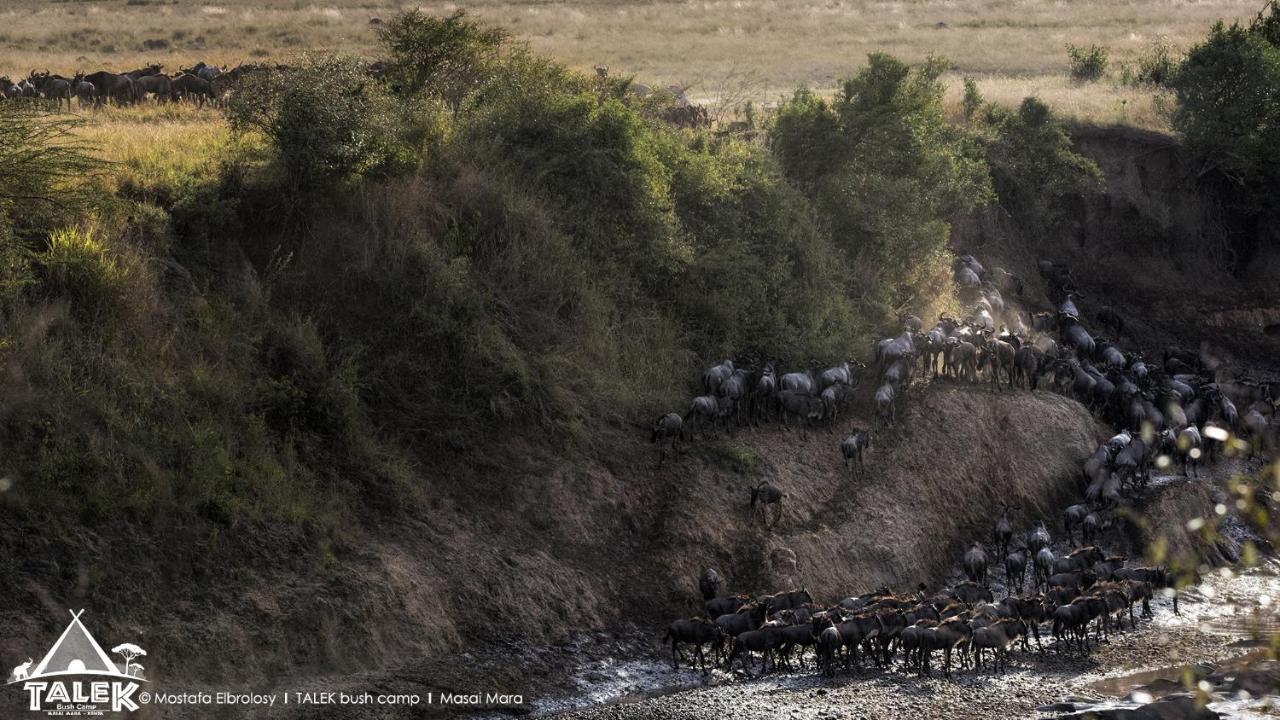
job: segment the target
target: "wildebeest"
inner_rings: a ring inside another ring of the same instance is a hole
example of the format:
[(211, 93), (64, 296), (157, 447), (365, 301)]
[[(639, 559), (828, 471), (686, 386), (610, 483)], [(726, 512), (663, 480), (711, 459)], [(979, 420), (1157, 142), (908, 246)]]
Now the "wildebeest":
[(1064, 531), (1068, 537), (1069, 545), (1075, 546), (1075, 537), (1073, 533), (1073, 528), (1082, 525), (1084, 520), (1090, 513), (1090, 509), (1087, 505), (1081, 504), (1075, 504), (1065, 509), (1063, 521)]
[(695, 668), (700, 664), (704, 672), (708, 672), (703, 646), (709, 644), (716, 656), (715, 663), (719, 662), (720, 647), (722, 646), (724, 635), (720, 627), (715, 623), (704, 618), (678, 620), (669, 624), (663, 643), (671, 642), (673, 669), (678, 669), (681, 656), (678, 645), (683, 644), (694, 645), (696, 652)]
[(51, 74), (47, 72), (39, 74), (33, 72), (29, 78), (29, 82), (46, 98), (55, 100), (59, 109), (65, 100), (68, 112), (71, 108), (72, 90), (70, 79)]
[(764, 623), (766, 614), (764, 606), (758, 603), (754, 603), (741, 608), (735, 612), (721, 615), (716, 618), (715, 623), (726, 637), (735, 637), (743, 632), (758, 628)]
[(704, 603), (712, 600), (717, 597), (720, 581), (718, 572), (713, 568), (707, 568), (702, 574), (699, 579), (699, 589), (703, 597)]
[(975, 653), (976, 666), (981, 669), (983, 650), (992, 650), (995, 657), (993, 662), (997, 672), (1002, 672), (1007, 665), (1008, 647), (1019, 638), (1024, 637), (1027, 631), (1027, 626), (1019, 619), (1003, 619), (974, 631), (971, 643)]
[(710, 423), (713, 427), (724, 420), (732, 410), (733, 402), (731, 398), (706, 395), (694, 398), (691, 402), (690, 409), (682, 418), (682, 425), (688, 425), (691, 437), (696, 429), (705, 435), (706, 424)]
[(825, 370), (819, 375), (819, 389), (825, 389), (838, 383), (852, 387), (856, 387), (859, 381), (859, 371), (864, 365), (855, 360), (850, 360)]
[(726, 359), (716, 365), (711, 367), (704, 371), (702, 379), (704, 395), (717, 395), (722, 384), (733, 374), (735, 367), (732, 360)]
[[(782, 513), (782, 501), (785, 497), (785, 493), (766, 481), (762, 481), (760, 484), (751, 488), (750, 508), (754, 512), (759, 512), (766, 528), (770, 528), (780, 520)], [(771, 522), (768, 516), (770, 507), (774, 508), (774, 517)]]
[(841, 449), (845, 462), (846, 467), (852, 470), (855, 462), (858, 469), (862, 469), (864, 465), (864, 451), (870, 448), (870, 432), (862, 430), (855, 430), (841, 443)]
[(1004, 561), (1005, 575), (1005, 581), (1010, 593), (1015, 591), (1022, 593), (1025, 585), (1025, 574), (1028, 561), (1025, 552), (1021, 550), (1016, 550), (1007, 554)]
[(704, 606), (706, 613), (709, 617), (717, 618), (723, 615), (730, 614), (750, 604), (751, 600), (750, 596), (742, 594), (740, 595), (724, 596), (711, 599), (704, 602)]
[(1047, 588), (1049, 578), (1053, 573), (1053, 566), (1056, 559), (1051, 550), (1047, 547), (1042, 547), (1034, 556), (1035, 583), (1038, 587)]
[[(745, 668), (749, 675), (753, 662), (752, 652), (762, 652), (761, 673), (766, 670), (772, 653), (781, 649), (786, 642), (786, 638), (780, 625), (767, 624), (758, 629), (748, 630), (735, 636), (732, 642), (732, 650), (727, 661), (731, 666), (734, 659), (740, 656), (744, 656)], [(774, 663), (776, 668), (776, 659)]]
[(1051, 539), (1048, 531), (1042, 520), (1033, 530), (1028, 533), (1026, 543), (1029, 551), (1033, 557), (1037, 556), (1041, 549), (1047, 548), (1051, 543)]
[(1090, 546), (1075, 550), (1066, 557), (1057, 559), (1054, 563), (1053, 569), (1054, 573), (1062, 573), (1083, 571), (1092, 568), (1095, 563), (1103, 562), (1105, 556), (1097, 546)]
[(1176, 441), (1178, 450), (1182, 460), (1183, 470), (1183, 475), (1189, 477), (1198, 476), (1197, 470), (1203, 451), (1203, 442), (1200, 432), (1193, 424), (1182, 430), (1178, 435)]
[(895, 401), (896, 393), (892, 384), (884, 384), (877, 389), (874, 396), (875, 419), (878, 426), (887, 425), (891, 427), (896, 425), (896, 414)]
[(966, 575), (971, 581), (985, 585), (988, 565), (987, 556), (980, 543), (975, 542), (963, 558), (963, 568)]
[(83, 73), (79, 73), (73, 78), (72, 85), (72, 92), (76, 97), (81, 108), (87, 105), (93, 105), (98, 103), (96, 87), (92, 83), (84, 79)]
[(827, 411), (827, 407), (822, 398), (811, 395), (784, 389), (778, 395), (778, 402), (784, 425), (790, 427), (791, 418), (796, 418), (801, 424), (803, 429), (823, 419)]
[(126, 74), (117, 74), (104, 71), (100, 71), (84, 76), (84, 80), (91, 83), (96, 88), (99, 105), (107, 99), (114, 101), (118, 105), (130, 104), (137, 100), (134, 80)]
[(993, 530), (993, 537), (995, 542), (995, 546), (1000, 553), (1001, 557), (1006, 557), (1009, 553), (1009, 546), (1012, 539), (1013, 533), (1012, 525), (1008, 517), (1009, 512), (1011, 508), (1007, 503), (1002, 503), (1002, 510)]
[(684, 429), (683, 419), (676, 413), (669, 413), (656, 420), (652, 428), (651, 441), (659, 445), (659, 466), (665, 460), (669, 451), (673, 452), (678, 458), (679, 452), (679, 442), (683, 439)]
[(191, 74), (180, 74), (172, 79), (170, 85), (173, 95), (177, 99), (187, 100), (193, 98), (197, 100), (199, 106), (203, 106), (206, 100), (213, 100), (215, 96), (212, 83), (208, 80)]

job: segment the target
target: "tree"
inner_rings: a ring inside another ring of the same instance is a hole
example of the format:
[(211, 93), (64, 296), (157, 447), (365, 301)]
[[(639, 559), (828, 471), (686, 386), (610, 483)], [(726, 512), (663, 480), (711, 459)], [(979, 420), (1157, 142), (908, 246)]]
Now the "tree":
[(467, 95), (477, 88), (494, 71), (508, 38), (506, 31), (496, 27), (486, 27), (467, 21), (465, 11), (460, 10), (445, 18), (432, 17), (417, 9), (398, 15), (378, 30), (378, 36), (391, 55), (386, 76), (394, 88), (405, 94), (429, 93), (443, 99), (455, 114)]
[(127, 675), (131, 664), (134, 659), (147, 655), (146, 651), (134, 644), (129, 643), (125, 643), (117, 646), (112, 649), (113, 653), (121, 655), (126, 660), (123, 673)]
[(1218, 173), (1230, 180), (1240, 200), (1240, 210), (1263, 221), (1262, 226), (1275, 226), (1273, 220), (1280, 211), (1276, 193), (1280, 186), (1280, 11), (1280, 3), (1273, 0), (1248, 27), (1216, 23), (1205, 40), (1192, 48), (1170, 82), (1178, 102), (1172, 119), (1188, 150), (1202, 165), (1202, 175)]
[(94, 174), (101, 165), (89, 156), (88, 149), (72, 132), (79, 122), (32, 110), (17, 103), (0, 103), (0, 298), (13, 298), (30, 280), (27, 243), (36, 241), (52, 230), (69, 222), (90, 203), (94, 196), (85, 185), (85, 180)]
[(396, 175), (416, 168), (419, 155), (406, 145), (402, 109), (377, 82), (370, 80), (365, 63), (346, 57), (326, 56), (308, 58), (299, 66), (286, 70), (255, 73), (243, 78), (237, 92), (233, 94), (226, 110), (233, 129), (241, 132), (251, 129), (261, 131), (278, 152), (285, 171), (294, 186), (304, 189), (323, 187), (363, 176)]
[(1096, 163), (1075, 151), (1065, 127), (1044, 101), (1028, 96), (1016, 111), (992, 107), (987, 112), (987, 155), (998, 197), (1005, 208), (1029, 229), (1041, 230), (1050, 226), (1060, 218), (1061, 201), (1066, 197), (1100, 191), (1103, 184), (1103, 175)]
[(838, 96), (830, 103), (802, 90), (780, 109), (770, 142), (787, 176), (811, 196), (828, 222), (834, 242), (845, 251), (857, 292), (873, 292), (892, 305), (899, 305), (923, 290), (922, 284), (937, 281), (949, 232), (948, 220), (988, 201), (991, 184), (979, 146), (960, 129), (947, 122), (942, 102), (944, 89), (938, 79), (948, 64), (935, 58), (914, 69), (888, 54), (874, 53), (865, 69), (845, 80)]

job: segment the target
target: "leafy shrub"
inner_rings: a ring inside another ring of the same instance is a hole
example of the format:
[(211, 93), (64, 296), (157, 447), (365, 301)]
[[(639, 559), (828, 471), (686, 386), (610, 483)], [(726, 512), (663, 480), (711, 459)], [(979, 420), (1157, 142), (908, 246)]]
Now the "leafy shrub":
[(1137, 84), (1155, 85), (1162, 86), (1168, 84), (1172, 79), (1180, 61), (1175, 52), (1174, 48), (1163, 38), (1153, 43), (1137, 60), (1137, 68), (1132, 80)]
[(962, 101), (962, 109), (965, 120), (972, 121), (985, 102), (975, 80), (971, 77), (966, 76), (963, 80), (964, 90)]
[(1091, 82), (1101, 79), (1105, 74), (1109, 59), (1107, 48), (1097, 45), (1091, 45), (1084, 47), (1068, 45), (1067, 49), (1070, 75), (1076, 82)]
[(787, 175), (812, 197), (834, 240), (845, 253), (855, 292), (895, 306), (937, 284), (949, 231), (947, 220), (987, 201), (990, 195), (990, 182), (979, 145), (945, 120), (942, 85), (938, 80), (947, 65), (934, 59), (915, 70), (887, 54), (870, 54), (868, 67), (845, 81), (838, 96), (831, 104), (803, 90), (780, 108), (770, 142)]
[(261, 131), (278, 153), (291, 185), (301, 189), (314, 189), (357, 178), (403, 174), (417, 167), (417, 149), (405, 145), (397, 105), (378, 83), (369, 82), (364, 62), (342, 57), (311, 58), (295, 69), (250, 74), (230, 100), (227, 111), (233, 129), (242, 132), (249, 129)]
[(392, 86), (405, 95), (425, 92), (441, 99), (455, 112), (467, 96), (481, 85), (496, 69), (509, 35), (498, 27), (485, 27), (466, 20), (465, 11), (460, 10), (447, 17), (439, 18), (428, 15), (418, 9), (398, 14), (377, 29), (378, 38), (390, 53), (385, 76)]
[(1261, 227), (1274, 227), (1280, 210), (1277, 193), (1280, 188), (1280, 4), (1273, 0), (1250, 25), (1216, 23), (1206, 39), (1191, 49), (1170, 83), (1178, 102), (1172, 120), (1186, 147), (1205, 167), (1229, 178), (1241, 212), (1263, 220)]
[(1103, 178), (1100, 168), (1090, 159), (1076, 152), (1063, 124), (1043, 101), (1028, 96), (1016, 111), (990, 107), (986, 116), (987, 155), (1000, 203), (1026, 226), (1039, 229), (1051, 226), (1061, 217), (1060, 201), (1067, 197), (1101, 190)]
[(95, 320), (121, 309), (130, 298), (126, 296), (135, 271), (132, 264), (104, 245), (92, 229), (64, 228), (50, 233), (45, 251), (37, 256), (36, 263), (41, 272), (45, 291), (54, 296), (71, 298), (74, 309)]

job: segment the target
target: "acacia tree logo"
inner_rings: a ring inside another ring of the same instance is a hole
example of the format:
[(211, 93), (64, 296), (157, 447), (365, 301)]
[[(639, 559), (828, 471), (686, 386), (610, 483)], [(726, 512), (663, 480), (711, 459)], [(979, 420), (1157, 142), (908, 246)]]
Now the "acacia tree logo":
[(142, 665), (132, 662), (137, 658), (146, 655), (146, 651), (137, 645), (130, 643), (124, 643), (112, 648), (112, 652), (119, 655), (125, 659), (125, 664), (122, 670), (123, 674), (128, 675), (133, 675), (131, 668), (137, 670), (137, 676), (140, 677), (143, 669)]

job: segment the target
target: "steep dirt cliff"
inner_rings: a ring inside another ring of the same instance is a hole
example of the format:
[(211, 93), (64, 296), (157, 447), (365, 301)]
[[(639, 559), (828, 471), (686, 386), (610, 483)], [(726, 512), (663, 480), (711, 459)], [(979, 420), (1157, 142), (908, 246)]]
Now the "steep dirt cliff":
[(1023, 228), (997, 205), (953, 224), (952, 244), (1019, 275), (1026, 284), (1023, 304), (1030, 309), (1047, 309), (1044, 285), (1037, 271), (1036, 261), (1049, 260), (1069, 266), (1076, 286), (1085, 297), (1083, 308), (1089, 322), (1100, 308), (1110, 306), (1126, 318), (1124, 344), (1153, 351), (1175, 342), (1194, 348), (1207, 342), (1227, 365), (1257, 373), (1280, 373), (1280, 287), (1273, 281), (1280, 273), (1280, 249), (1258, 241), (1258, 230), (1230, 213), (1231, 188), (1190, 163), (1172, 136), (1129, 128), (1081, 126), (1072, 129), (1077, 150), (1094, 160), (1105, 173), (1105, 191), (1068, 202), (1063, 220), (1048, 228)]

